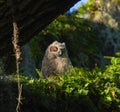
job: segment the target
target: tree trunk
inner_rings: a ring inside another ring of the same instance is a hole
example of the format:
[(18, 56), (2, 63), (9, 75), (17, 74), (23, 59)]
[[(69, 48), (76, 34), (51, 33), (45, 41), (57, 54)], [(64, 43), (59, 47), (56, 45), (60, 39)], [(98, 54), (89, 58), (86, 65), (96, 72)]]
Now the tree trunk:
[[(24, 45), (27, 42), (43, 29), (58, 16), (68, 10), (71, 6), (75, 4), (78, 0), (34, 0), (17, 0), (16, 7), (20, 6), (19, 7), (19, 12), (18, 12), (16, 20), (17, 20), (18, 26), (20, 29), (20, 45)], [(11, 39), (12, 33), (12, 10), (9, 2), (4, 0), (0, 0), (0, 18), (1, 16), (0, 23), (0, 51), (1, 49), (0, 55), (2, 55), (5, 53), (6, 53), (12, 49), (12, 37)]]

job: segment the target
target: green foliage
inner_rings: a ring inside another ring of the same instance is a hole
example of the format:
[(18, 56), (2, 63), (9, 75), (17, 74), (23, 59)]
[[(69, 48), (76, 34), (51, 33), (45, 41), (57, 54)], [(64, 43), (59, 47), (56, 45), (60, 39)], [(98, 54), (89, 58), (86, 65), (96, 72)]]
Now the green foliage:
[[(103, 69), (102, 70), (96, 67), (93, 71), (88, 71), (90, 70), (79, 68), (73, 68), (70, 73), (68, 73), (61, 75), (52, 76), (47, 79), (29, 79), (25, 77), (21, 77), (21, 83), (23, 83), (25, 92), (27, 89), (27, 95), (24, 96), (29, 96), (30, 96), (30, 98), (33, 102), (32, 101), (32, 105), (36, 106), (34, 108), (38, 109), (40, 105), (40, 107), (47, 112), (53, 111), (54, 112), (84, 112), (111, 112), (116, 111), (116, 112), (120, 111), (120, 57), (119, 53), (117, 53), (117, 57), (111, 57), (111, 65), (107, 66)], [(23, 102), (24, 105), (27, 105), (27, 102)], [(41, 74), (39, 70), (40, 75), (41, 77)], [(32, 96), (29, 95), (34, 95)]]
[(112, 2), (116, 4), (120, 3), (120, 1), (118, 0), (112, 0)]
[(94, 66), (97, 62), (98, 64), (99, 60), (97, 56), (101, 53), (100, 50), (102, 46), (102, 44), (99, 38), (95, 36), (99, 33), (98, 32), (94, 27), (94, 23), (86, 19), (80, 18), (78, 15), (82, 12), (77, 12), (77, 13), (62, 15), (60, 16), (51, 24), (37, 36), (30, 42), (31, 50), (32, 48), (33, 55), (36, 60), (36, 62), (41, 62), (43, 56), (48, 45), (54, 41), (55, 40), (61, 41), (66, 43), (67, 49), (72, 62), (75, 67), (82, 67), (80, 66), (89, 67), (90, 65)]
[(99, 1), (93, 0), (89, 0), (87, 3), (82, 5), (78, 10), (78, 12), (81, 12), (76, 16), (84, 18), (85, 17), (86, 19), (87, 15), (89, 19), (93, 20), (94, 17), (97, 11), (99, 11), (102, 6), (103, 2), (102, 0), (97, 0)]

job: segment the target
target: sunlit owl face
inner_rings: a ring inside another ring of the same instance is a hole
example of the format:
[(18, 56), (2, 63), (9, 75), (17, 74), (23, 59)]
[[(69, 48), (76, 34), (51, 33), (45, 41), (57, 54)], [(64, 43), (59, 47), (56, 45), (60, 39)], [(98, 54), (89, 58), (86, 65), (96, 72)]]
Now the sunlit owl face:
[(66, 48), (65, 43), (61, 43), (56, 41), (54, 42), (50, 45), (49, 50), (50, 52), (57, 56), (64, 56), (66, 53)]

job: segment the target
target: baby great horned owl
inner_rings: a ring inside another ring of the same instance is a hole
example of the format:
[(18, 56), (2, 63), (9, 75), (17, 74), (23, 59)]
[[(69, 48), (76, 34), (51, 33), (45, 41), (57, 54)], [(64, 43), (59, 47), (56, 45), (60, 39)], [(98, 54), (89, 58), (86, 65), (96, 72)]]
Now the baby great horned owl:
[(45, 53), (45, 55), (42, 62), (42, 66), (41, 70), (43, 75), (46, 77), (48, 77), (55, 74), (59, 74), (67, 72), (69, 72), (72, 66), (71, 63), (70, 59), (69, 59), (65, 43), (61, 43), (57, 41), (54, 41), (53, 43), (49, 45)]

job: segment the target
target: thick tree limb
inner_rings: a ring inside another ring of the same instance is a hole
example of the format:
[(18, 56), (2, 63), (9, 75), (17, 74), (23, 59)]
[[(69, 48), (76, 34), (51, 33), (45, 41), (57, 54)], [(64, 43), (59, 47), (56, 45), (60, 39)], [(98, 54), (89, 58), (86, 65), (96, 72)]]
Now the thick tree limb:
[[(51, 22), (59, 15), (63, 13), (68, 10), (71, 6), (75, 4), (78, 0), (34, 0), (17, 0), (18, 2), (16, 5), (16, 7), (19, 6), (19, 10), (20, 12), (16, 19), (18, 23), (19, 29), (20, 27), (19, 33), (20, 31), (20, 45), (24, 45), (27, 42), (34, 36), (38, 33), (44, 28)], [(9, 5), (8, 1), (2, 0), (0, 2), (0, 50), (1, 50), (0, 54), (5, 52), (6, 54), (6, 50), (7, 48), (9, 52), (12, 47), (12, 42), (11, 38), (12, 32), (12, 10), (10, 6)]]

